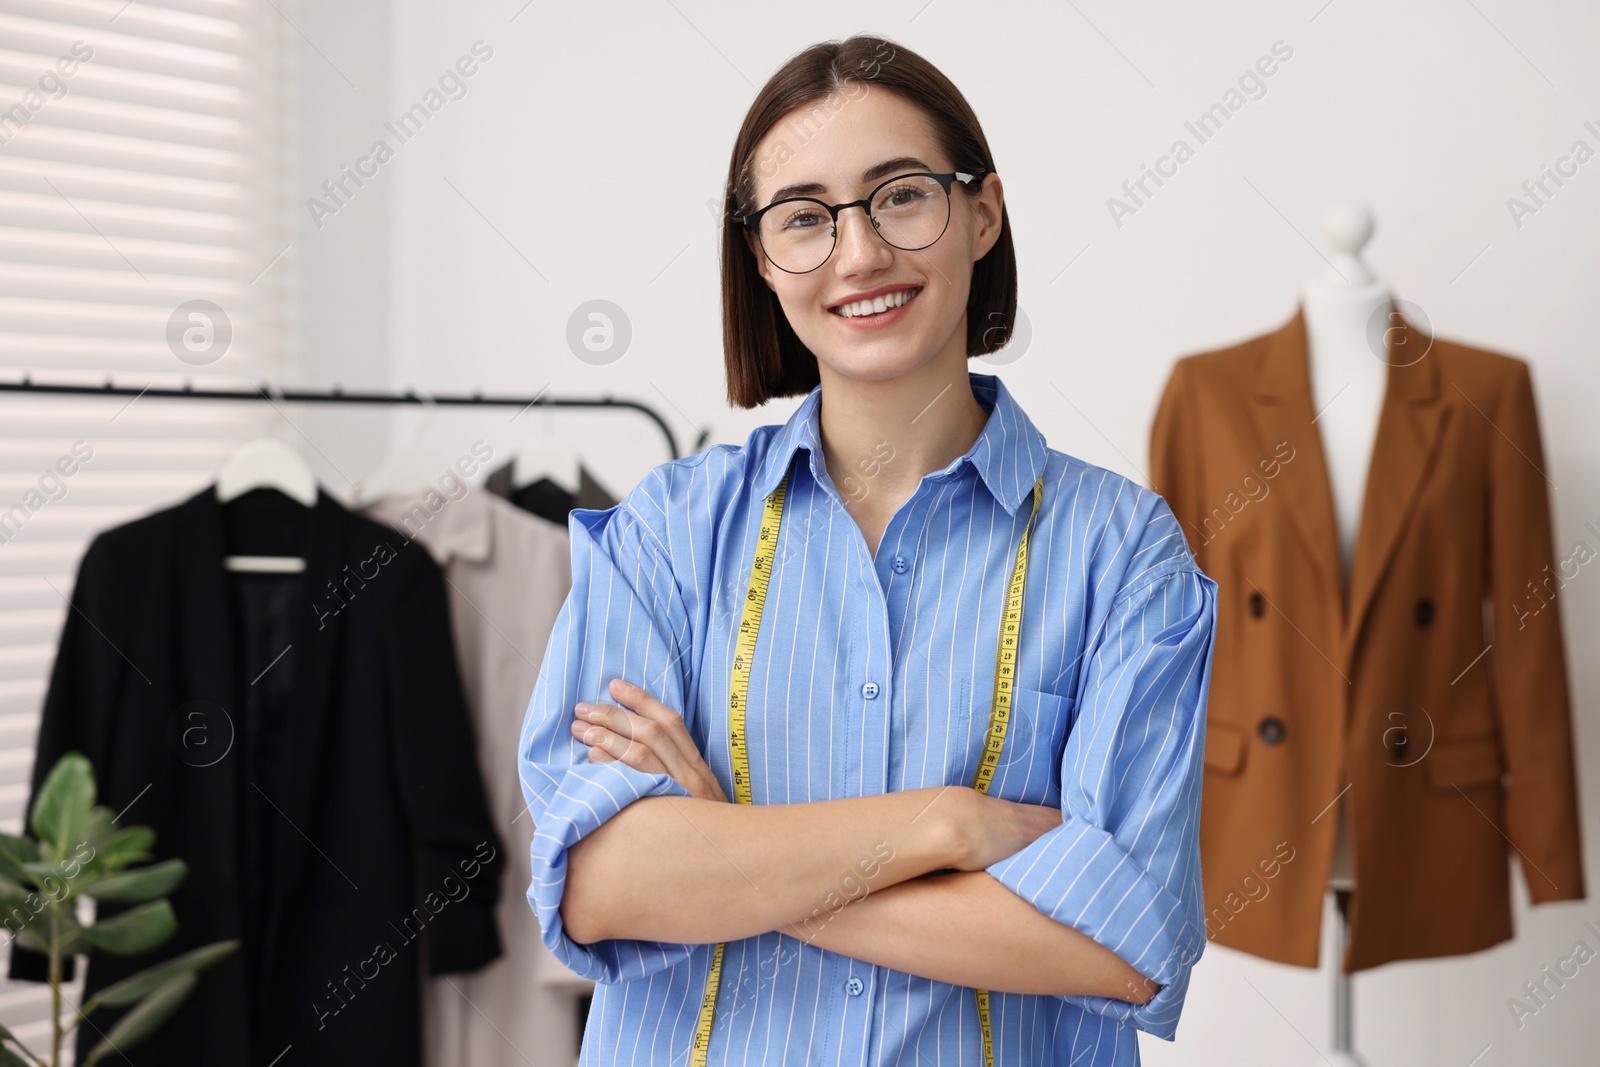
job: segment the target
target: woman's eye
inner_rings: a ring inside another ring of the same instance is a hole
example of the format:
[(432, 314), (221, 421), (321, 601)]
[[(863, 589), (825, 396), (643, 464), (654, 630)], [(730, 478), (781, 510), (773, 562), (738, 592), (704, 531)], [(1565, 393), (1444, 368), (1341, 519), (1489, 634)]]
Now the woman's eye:
[(817, 212), (805, 209), (790, 216), (785, 224), (786, 228), (810, 228), (816, 225), (819, 217)]

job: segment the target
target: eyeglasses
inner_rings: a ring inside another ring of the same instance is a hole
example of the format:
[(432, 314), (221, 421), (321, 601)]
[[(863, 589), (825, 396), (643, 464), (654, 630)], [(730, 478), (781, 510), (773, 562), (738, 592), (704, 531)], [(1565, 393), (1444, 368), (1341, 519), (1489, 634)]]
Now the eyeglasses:
[(974, 174), (959, 172), (940, 173), (915, 172), (898, 175), (881, 183), (867, 198), (831, 206), (814, 198), (801, 197), (782, 199), (740, 219), (746, 227), (756, 231), (762, 249), (774, 266), (789, 273), (807, 273), (824, 265), (836, 247), (839, 213), (857, 205), (867, 212), (875, 232), (893, 247), (912, 252), (936, 243), (947, 227), (950, 213), (950, 191), (953, 181), (974, 182), (985, 172)]

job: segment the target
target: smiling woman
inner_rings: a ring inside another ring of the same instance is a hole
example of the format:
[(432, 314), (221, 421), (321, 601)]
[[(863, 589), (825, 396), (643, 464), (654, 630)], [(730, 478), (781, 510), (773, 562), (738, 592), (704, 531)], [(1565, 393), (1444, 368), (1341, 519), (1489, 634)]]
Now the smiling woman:
[[(787, 1062), (798, 1052), (820, 1062), (1135, 1065), (1138, 1030), (1172, 1039), (1193, 964), (1205, 947), (1196, 829), (1217, 587), (1199, 571), (1166, 502), (1125, 478), (1052, 449), (1000, 379), (967, 368), (1008, 336), (1016, 313), (1016, 270), (1001, 181), (977, 119), (958, 90), (925, 59), (878, 37), (808, 47), (774, 74), (751, 105), (730, 159), (723, 232), (724, 358), (730, 400), (749, 408), (786, 395), (805, 397), (786, 422), (656, 468), (615, 508), (572, 512), (573, 585), (546, 651), (519, 742), (520, 777), (536, 830), (529, 898), (551, 952), (578, 975), (599, 980), (584, 1037), (581, 1064)], [(866, 862), (873, 873), (860, 895), (839, 896)]]

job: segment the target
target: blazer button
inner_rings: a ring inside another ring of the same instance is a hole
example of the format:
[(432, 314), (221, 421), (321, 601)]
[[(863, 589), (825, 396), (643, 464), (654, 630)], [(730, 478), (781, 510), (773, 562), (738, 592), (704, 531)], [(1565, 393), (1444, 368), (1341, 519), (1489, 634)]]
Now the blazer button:
[(1396, 729), (1390, 737), (1391, 752), (1395, 765), (1403, 765), (1407, 762), (1408, 740), (1407, 732), (1403, 729)]
[(1258, 728), (1258, 734), (1262, 741), (1269, 744), (1278, 744), (1283, 739), (1285, 732), (1285, 726), (1281, 719), (1275, 716), (1267, 716), (1260, 721)]
[(1435, 610), (1433, 602), (1427, 598), (1422, 598), (1417, 603), (1415, 609), (1415, 621), (1419, 627), (1428, 627), (1434, 619)]
[(1258, 618), (1262, 616), (1264, 612), (1264, 600), (1262, 596), (1259, 592), (1253, 592), (1249, 599), (1249, 610), (1251, 615)]

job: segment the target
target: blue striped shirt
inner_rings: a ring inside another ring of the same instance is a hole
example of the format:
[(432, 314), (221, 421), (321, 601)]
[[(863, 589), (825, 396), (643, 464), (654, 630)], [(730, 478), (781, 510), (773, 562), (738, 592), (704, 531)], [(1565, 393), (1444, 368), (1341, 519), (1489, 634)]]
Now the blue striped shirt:
[[(995, 1064), (1137, 1065), (1137, 1029), (1171, 1040), (1205, 935), (1198, 843), (1205, 714), (1214, 632), (1216, 584), (1198, 569), (1167, 502), (1130, 480), (1049, 447), (998, 377), (969, 372), (971, 389), (990, 417), (970, 450), (924, 478), (888, 523), (874, 557), (842, 497), (871, 489), (872, 462), (894, 463), (892, 441), (840, 484), (826, 471), (820, 445), (818, 385), (784, 424), (756, 427), (742, 446), (720, 445), (655, 468), (615, 508), (571, 512), (572, 589), (552, 632), (519, 741), (519, 771), (535, 829), (529, 897), (548, 948), (572, 972), (597, 981), (579, 1064), (686, 1065), (715, 946), (618, 939), (581, 944), (568, 937), (560, 916), (568, 848), (638, 798), (689, 793), (667, 775), (640, 772), (619, 761), (592, 763), (570, 729), (578, 701), (610, 704), (609, 679), (633, 681), (681, 714), (726, 795), (733, 798), (728, 703), (736, 635), (765, 497), (791, 471), (783, 523), (749, 686), (746, 725), (754, 804), (790, 804), (972, 782), (987, 731), (1002, 602), (1038, 474), (1044, 496), (1032, 537), (1011, 724), (989, 795), (1062, 808), (1063, 824), (985, 870), (1044, 914), (1108, 946), (1164, 988), (1146, 1005), (1096, 996), (990, 993)], [(709, 1056), (710, 1064), (982, 1064), (980, 1022), (972, 989), (865, 963), (780, 932), (727, 942)]]

